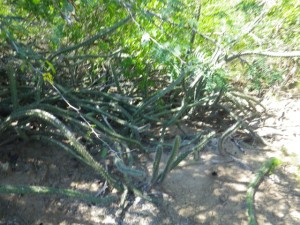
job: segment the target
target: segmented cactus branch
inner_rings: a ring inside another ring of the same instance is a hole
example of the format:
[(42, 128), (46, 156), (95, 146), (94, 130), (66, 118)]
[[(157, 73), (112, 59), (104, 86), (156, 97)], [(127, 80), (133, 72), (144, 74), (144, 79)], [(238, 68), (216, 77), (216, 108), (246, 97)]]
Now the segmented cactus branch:
[(22, 185), (17, 186), (11, 185), (0, 185), (0, 193), (3, 194), (35, 194), (42, 195), (40, 194), (49, 195), (58, 195), (66, 197), (75, 198), (83, 200), (93, 204), (104, 205), (108, 205), (114, 202), (119, 198), (115, 196), (112, 196), (104, 197), (100, 199), (89, 194), (82, 193), (78, 191), (71, 189), (54, 188), (50, 187)]
[(231, 135), (235, 132), (237, 131), (240, 126), (242, 122), (240, 119), (239, 121), (238, 121), (230, 127), (223, 133), (219, 139), (218, 144), (218, 150), (221, 155), (225, 156), (227, 154), (223, 147), (224, 143), (230, 135)]
[(154, 158), (153, 167), (151, 183), (152, 185), (156, 183), (158, 178), (159, 169), (159, 165), (160, 163), (163, 150), (161, 145), (158, 145), (156, 149), (155, 160)]
[(246, 199), (247, 207), (248, 209), (249, 225), (258, 225), (255, 214), (254, 198), (256, 190), (257, 190), (260, 184), (263, 180), (265, 176), (272, 172), (275, 168), (281, 164), (280, 160), (274, 157), (271, 158), (264, 162), (262, 166), (256, 174), (255, 176), (250, 183), (248, 187)]
[(5, 129), (8, 126), (15, 120), (25, 117), (29, 116), (36, 117), (45, 121), (61, 131), (64, 136), (70, 141), (70, 144), (76, 151), (84, 160), (84, 161), (94, 169), (110, 184), (117, 189), (121, 191), (123, 187), (119, 184), (118, 184), (116, 180), (110, 176), (100, 164), (96, 161), (94, 159), (87, 151), (83, 145), (77, 141), (74, 135), (61, 121), (51, 114), (45, 111), (38, 109), (28, 109), (30, 110), (18, 111), (14, 113), (5, 120), (0, 126), (0, 131)]
[(172, 150), (170, 155), (167, 161), (166, 165), (164, 169), (159, 176), (157, 180), (158, 183), (162, 183), (165, 178), (167, 174), (168, 173), (170, 172), (172, 168), (172, 164), (174, 161), (180, 147), (181, 140), (180, 136), (177, 135), (175, 138)]

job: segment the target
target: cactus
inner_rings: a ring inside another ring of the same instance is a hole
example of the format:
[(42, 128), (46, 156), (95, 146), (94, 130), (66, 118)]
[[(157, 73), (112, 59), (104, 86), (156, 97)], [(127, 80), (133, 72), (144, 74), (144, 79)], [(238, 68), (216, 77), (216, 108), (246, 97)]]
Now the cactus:
[(11, 63), (7, 65), (7, 70), (9, 78), (10, 89), (11, 95), (11, 99), (14, 111), (17, 110), (18, 106), (18, 101), (17, 88), (16, 75), (14, 71), (13, 70), (13, 64)]
[(131, 176), (136, 177), (140, 177), (142, 178), (146, 176), (146, 174), (142, 171), (131, 168), (125, 165), (125, 164), (122, 159), (117, 156), (115, 158), (115, 162), (114, 162), (116, 166), (116, 167), (121, 173)]
[(278, 166), (282, 163), (281, 162), (278, 158), (273, 157), (265, 161), (265, 162), (256, 174), (256, 175), (250, 183), (248, 187), (247, 193), (246, 200), (248, 211), (249, 221), (249, 225), (256, 225), (258, 224), (256, 220), (255, 214), (254, 203), (254, 196), (257, 189), (260, 184), (263, 180), (264, 176), (265, 176), (270, 173)]
[(119, 185), (115, 179), (109, 175), (107, 171), (96, 161), (94, 159), (80, 142), (77, 141), (73, 133), (58, 119), (53, 115), (45, 111), (38, 109), (27, 109), (29, 110), (24, 110), (18, 111), (14, 113), (5, 120), (0, 126), (0, 131), (6, 129), (11, 123), (13, 121), (20, 118), (30, 116), (37, 117), (47, 122), (55, 127), (60, 130), (65, 137), (70, 141), (70, 145), (74, 148), (79, 156), (82, 157), (83, 161), (94, 169), (110, 184), (117, 189), (121, 191), (123, 187)]
[(172, 163), (173, 163), (175, 158), (177, 154), (181, 143), (181, 139), (180, 136), (177, 135), (175, 138), (172, 150), (170, 155), (167, 161), (166, 165), (164, 169), (158, 177), (157, 182), (159, 183), (163, 182), (168, 172), (169, 173), (172, 169)]
[(153, 163), (153, 170), (152, 175), (151, 184), (155, 184), (158, 178), (159, 169), (159, 165), (161, 160), (162, 152), (162, 146), (160, 145), (158, 145), (156, 150), (155, 159)]
[(99, 199), (89, 194), (82, 193), (78, 191), (70, 189), (55, 188), (39, 186), (32, 186), (22, 185), (18, 186), (10, 185), (0, 185), (0, 193), (12, 194), (49, 194), (53, 195), (54, 194), (68, 197), (81, 199), (94, 204), (105, 205), (107, 205), (119, 199), (115, 196), (110, 196)]

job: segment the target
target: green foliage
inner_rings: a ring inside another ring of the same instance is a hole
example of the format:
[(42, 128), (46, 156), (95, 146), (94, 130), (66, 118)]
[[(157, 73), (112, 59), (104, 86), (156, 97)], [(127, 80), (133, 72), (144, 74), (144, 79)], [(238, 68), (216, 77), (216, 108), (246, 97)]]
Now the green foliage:
[(248, 84), (250, 89), (261, 91), (261, 90), (274, 85), (277, 82), (279, 82), (283, 80), (283, 76), (282, 72), (278, 70), (278, 71), (270, 69), (264, 59), (259, 59), (250, 65), (248, 70), (247, 73), (247, 78), (248, 78), (250, 82)]
[(242, 1), (236, 5), (236, 7), (238, 10), (242, 10), (245, 13), (249, 14), (253, 14), (257, 16), (263, 9), (263, 4), (260, 3), (254, 0), (244, 0)]
[[(228, 97), (232, 87), (230, 82), (240, 76), (237, 81), (250, 90), (262, 90), (284, 79), (285, 68), (281, 68), (281, 62), (273, 59), (265, 59), (250, 52), (289, 50), (299, 46), (299, 4), (292, 0), (272, 3), (252, 0), (234, 1), (212, 1), (176, 0), (161, 1), (151, 0), (126, 1), (82, 0), (75, 1), (61, 0), (57, 1), (47, 0), (0, 1), (0, 40), (1, 58), (0, 107), (5, 109), (5, 113), (0, 112), (2, 138), (13, 135), (45, 141), (60, 147), (96, 170), (103, 179), (120, 191), (128, 190), (138, 195), (141, 180), (146, 174), (137, 159), (141, 155), (156, 150), (151, 185), (162, 182), (168, 173), (191, 153), (198, 153), (214, 134), (213, 132), (201, 139), (192, 151), (180, 152), (180, 137), (175, 138), (172, 150), (164, 169), (160, 173), (159, 166), (163, 152), (165, 132), (167, 128), (180, 122), (183, 118), (204, 121), (209, 114), (209, 121), (214, 121), (220, 117), (213, 113), (227, 109), (226, 120), (238, 121), (237, 116), (246, 120), (249, 116), (247, 112), (256, 110), (257, 101), (238, 94)], [(109, 161), (113, 168), (110, 172), (90, 154), (87, 147), (97, 145), (98, 151), (104, 162)], [(160, 135), (150, 133), (149, 126), (163, 130)], [(39, 125), (37, 129), (32, 129), (31, 123), (36, 122), (31, 117), (37, 118)], [(19, 123), (12, 127), (15, 120)], [(244, 52), (248, 54), (238, 55)]]

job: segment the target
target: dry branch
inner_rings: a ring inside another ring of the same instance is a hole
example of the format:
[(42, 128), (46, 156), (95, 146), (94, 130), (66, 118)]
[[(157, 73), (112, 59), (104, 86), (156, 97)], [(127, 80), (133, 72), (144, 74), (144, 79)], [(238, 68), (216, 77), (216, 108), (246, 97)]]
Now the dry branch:
[(78, 44), (73, 45), (60, 50), (59, 50), (49, 57), (49, 61), (50, 61), (59, 55), (68, 52), (73, 51), (82, 47), (85, 46), (91, 45), (94, 42), (104, 36), (109, 34), (113, 32), (123, 25), (130, 21), (131, 17), (129, 16), (124, 19), (113, 25), (112, 27), (108, 28), (102, 30), (91, 38), (88, 39)]
[(283, 52), (279, 52), (261, 51), (246, 51), (236, 54), (232, 54), (234, 55), (225, 58), (225, 61), (228, 62), (232, 61), (233, 60), (242, 56), (257, 55), (272, 57), (300, 57), (300, 51), (295, 51)]

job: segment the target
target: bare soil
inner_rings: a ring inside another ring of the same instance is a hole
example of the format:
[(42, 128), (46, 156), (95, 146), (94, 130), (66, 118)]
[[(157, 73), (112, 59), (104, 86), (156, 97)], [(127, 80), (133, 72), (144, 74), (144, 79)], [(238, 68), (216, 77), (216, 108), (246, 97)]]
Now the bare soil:
[[(145, 224), (187, 225), (206, 224), (239, 225), (248, 224), (247, 209), (245, 201), (247, 186), (264, 161), (270, 157), (279, 157), (284, 163), (262, 182), (255, 195), (255, 205), (258, 224), (283, 224), (296, 225), (300, 224), (300, 118), (300, 99), (287, 97), (279, 98), (270, 96), (263, 102), (272, 116), (253, 121), (252, 127), (262, 136), (272, 144), (273, 149), (262, 149), (255, 145), (244, 147), (244, 154), (232, 140), (228, 140), (224, 147), (240, 161), (238, 162), (220, 155), (217, 149), (217, 139), (212, 140), (201, 153), (199, 161), (195, 161), (192, 157), (182, 162), (178, 168), (173, 170), (162, 184), (154, 189), (151, 193), (163, 199), (162, 204), (156, 205), (139, 198), (132, 200), (124, 215), (116, 203), (108, 207), (92, 205), (82, 201), (54, 196), (37, 196), (9, 194), (0, 194), (0, 225), (17, 225), (36, 224), (40, 225), (57, 224), (65, 225), (70, 224), (126, 224), (130, 225)], [(80, 191), (95, 194), (101, 189), (103, 183), (94, 171), (72, 158), (62, 150), (38, 143), (16, 143), (0, 147), (0, 161), (1, 165), (0, 178), (0, 184), (26, 184), (65, 188), (73, 188)], [(238, 137), (233, 137), (238, 141)]]

